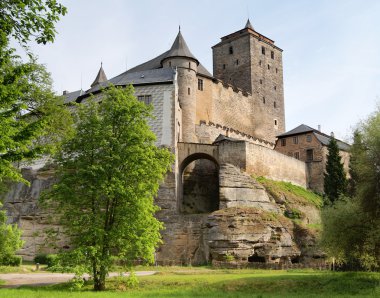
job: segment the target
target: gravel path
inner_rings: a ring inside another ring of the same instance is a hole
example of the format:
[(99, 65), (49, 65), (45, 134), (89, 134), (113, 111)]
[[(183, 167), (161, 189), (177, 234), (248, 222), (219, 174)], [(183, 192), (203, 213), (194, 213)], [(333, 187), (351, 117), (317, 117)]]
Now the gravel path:
[[(14, 273), (0, 274), (0, 279), (6, 282), (0, 287), (7, 288), (13, 288), (21, 286), (35, 286), (48, 285), (66, 282), (73, 278), (75, 274), (69, 273), (53, 273), (46, 272), (42, 273)], [(137, 271), (135, 275), (140, 276), (154, 275), (157, 271)], [(117, 276), (120, 274), (115, 272), (108, 275), (111, 277)], [(129, 275), (126, 272), (125, 275)]]

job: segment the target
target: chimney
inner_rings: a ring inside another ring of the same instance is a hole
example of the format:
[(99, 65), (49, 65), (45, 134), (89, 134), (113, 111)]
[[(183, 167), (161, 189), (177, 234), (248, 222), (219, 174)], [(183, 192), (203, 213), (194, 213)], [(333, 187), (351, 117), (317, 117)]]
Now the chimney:
[(321, 132), (321, 126), (322, 125), (318, 124), (318, 131)]
[(65, 95), (69, 93), (69, 91), (68, 90), (64, 90), (63, 93), (63, 95)]
[(335, 138), (334, 133), (335, 132), (331, 132), (331, 134), (330, 134), (332, 138)]

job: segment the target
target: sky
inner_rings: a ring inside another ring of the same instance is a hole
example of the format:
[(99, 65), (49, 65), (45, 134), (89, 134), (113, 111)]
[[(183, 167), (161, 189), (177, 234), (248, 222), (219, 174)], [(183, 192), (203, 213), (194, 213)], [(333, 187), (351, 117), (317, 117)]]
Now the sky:
[(274, 40), (276, 45), (284, 50), (283, 54), (286, 130), (290, 130), (303, 123), (315, 128), (321, 125), (322, 131), (328, 134), (333, 131), (336, 137), (348, 141), (356, 124), (367, 117), (380, 102), (380, 1), (376, 0), (202, 0), (134, 0), (60, 0), (68, 9), (68, 14), (62, 18), (56, 26), (57, 34), (55, 43), (43, 46), (31, 43), (30, 47), (40, 63), (45, 64), (54, 81), (54, 89), (58, 94), (65, 90), (72, 91), (89, 88), (95, 78), (101, 63), (109, 79), (168, 50), (176, 37), (179, 27), (192, 53), (212, 74), (212, 46), (218, 43), (221, 37), (243, 28), (249, 16), (256, 31)]

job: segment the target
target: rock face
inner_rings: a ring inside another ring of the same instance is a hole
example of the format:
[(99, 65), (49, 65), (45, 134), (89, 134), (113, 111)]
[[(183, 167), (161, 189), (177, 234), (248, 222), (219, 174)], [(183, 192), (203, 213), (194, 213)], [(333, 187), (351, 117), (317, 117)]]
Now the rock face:
[(238, 168), (229, 164), (221, 165), (219, 174), (220, 180), (220, 184), (219, 188), (220, 192), (220, 209), (235, 207), (254, 207), (273, 212), (279, 213), (280, 210), (273, 200), (270, 199), (264, 187)]
[(54, 183), (54, 171), (50, 169), (35, 170), (31, 168), (26, 168), (22, 170), (23, 177), (30, 182), (30, 188), (22, 183), (14, 184), (4, 198), (4, 207), (7, 209), (8, 223), (17, 223), (23, 232), (22, 238), (25, 242), (24, 247), (17, 253), (27, 260), (33, 260), (34, 256), (39, 253), (51, 253), (56, 252), (58, 248), (68, 248), (67, 243), (64, 239), (57, 238), (53, 246), (48, 245), (46, 234), (62, 229), (57, 223), (54, 212), (44, 211), (38, 207), (38, 200), (42, 192)]
[(265, 211), (261, 209), (249, 207), (235, 207), (217, 211), (209, 215), (204, 223), (203, 228), (204, 239), (208, 247), (211, 260), (220, 261), (230, 260), (241, 261), (270, 263), (283, 261), (288, 262), (297, 259), (302, 253), (294, 241), (294, 227), (291, 221), (278, 214)]
[[(272, 197), (261, 184), (238, 168), (228, 164), (222, 164), (219, 168), (219, 187), (215, 189), (216, 195), (219, 199), (219, 210), (212, 212), (208, 212), (192, 214), (181, 213), (178, 208), (176, 182), (176, 177), (174, 173), (169, 173), (159, 190), (156, 202), (162, 209), (157, 213), (157, 218), (164, 223), (166, 229), (162, 231), (163, 243), (158, 249), (156, 255), (157, 264), (171, 265), (176, 264), (190, 264), (195, 265), (213, 262), (226, 261), (263, 263), (268, 264), (308, 262), (321, 258), (324, 254), (316, 247), (316, 235), (308, 229), (284, 216), (288, 202), (286, 197)], [(57, 224), (57, 217), (53, 210), (49, 211), (43, 210), (38, 207), (38, 199), (44, 189), (51, 187), (55, 180), (53, 169), (38, 169), (23, 169), (23, 176), (32, 183), (30, 187), (20, 184), (15, 184), (4, 198), (4, 205), (7, 210), (10, 223), (18, 223), (23, 231), (24, 248), (18, 252), (25, 260), (31, 260), (36, 254), (55, 252), (59, 249), (69, 249), (70, 245), (60, 232), (59, 237), (55, 238), (54, 247), (47, 245), (47, 234), (53, 231), (62, 231), (62, 227)], [(296, 205), (305, 215), (304, 224), (319, 222), (318, 208), (307, 205)], [(209, 197), (212, 191), (208, 191), (207, 196), (202, 196), (203, 201)], [(197, 181), (190, 181), (195, 185), (199, 185)], [(201, 174), (199, 179), (206, 179)]]

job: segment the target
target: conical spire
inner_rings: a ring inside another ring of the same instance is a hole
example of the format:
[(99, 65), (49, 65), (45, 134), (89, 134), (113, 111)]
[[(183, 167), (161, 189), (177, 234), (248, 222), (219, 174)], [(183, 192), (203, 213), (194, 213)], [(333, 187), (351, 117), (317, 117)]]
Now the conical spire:
[(249, 19), (248, 18), (245, 28), (250, 28), (248, 29), (254, 30), (254, 29)]
[(108, 80), (102, 66), (102, 62), (101, 61), (101, 66), (97, 75), (94, 81), (91, 85), (91, 87), (93, 87), (98, 84), (108, 81)]
[(191, 52), (188, 47), (182, 35), (179, 26), (179, 31), (177, 36), (171, 48), (165, 58), (165, 59), (171, 57), (184, 57), (191, 58), (197, 61), (198, 63), (198, 61), (195, 57)]

